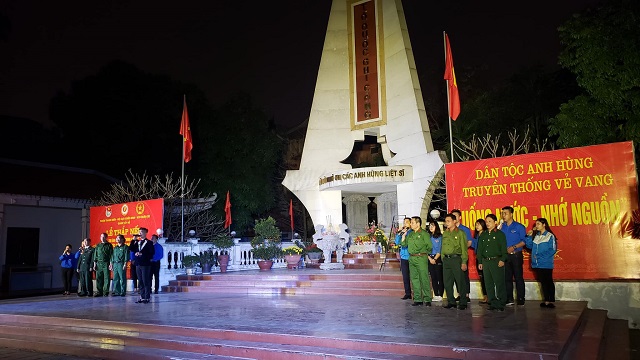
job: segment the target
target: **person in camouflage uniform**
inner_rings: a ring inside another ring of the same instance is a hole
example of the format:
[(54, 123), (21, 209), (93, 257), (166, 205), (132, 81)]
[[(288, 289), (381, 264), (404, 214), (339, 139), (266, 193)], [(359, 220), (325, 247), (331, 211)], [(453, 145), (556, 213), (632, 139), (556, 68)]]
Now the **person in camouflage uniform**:
[(93, 265), (93, 258), (94, 248), (90, 246), (91, 242), (91, 238), (85, 238), (82, 243), (82, 246), (76, 254), (77, 262), (77, 271), (79, 275), (79, 289), (78, 296), (93, 296), (93, 281), (92, 277)]
[(126, 283), (127, 285), (126, 270), (127, 264), (129, 260), (129, 248), (125, 243), (125, 237), (119, 234), (116, 238), (117, 245), (113, 248), (113, 252), (111, 258), (109, 268), (113, 273), (113, 282), (114, 286), (112, 296), (126, 296)]
[(109, 265), (113, 251), (113, 246), (108, 241), (108, 235), (105, 233), (101, 233), (101, 242), (96, 246), (93, 259), (94, 269), (96, 272), (96, 283), (97, 291), (95, 295), (96, 297), (103, 296), (108, 296), (110, 287), (110, 278)]

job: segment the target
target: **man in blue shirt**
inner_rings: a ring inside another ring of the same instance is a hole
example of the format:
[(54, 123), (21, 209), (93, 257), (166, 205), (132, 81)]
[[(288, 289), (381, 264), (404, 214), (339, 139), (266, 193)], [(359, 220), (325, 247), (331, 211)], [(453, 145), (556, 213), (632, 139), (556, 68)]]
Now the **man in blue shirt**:
[(158, 236), (154, 234), (151, 238), (153, 243), (155, 252), (153, 257), (151, 261), (151, 273), (154, 280), (154, 294), (158, 294), (159, 288), (159, 281), (160, 263), (163, 257), (164, 257), (163, 246), (158, 243)]
[(505, 234), (507, 242), (507, 261), (505, 264), (505, 277), (507, 297), (507, 301), (506, 305), (510, 306), (514, 305), (513, 288), (513, 282), (515, 279), (516, 287), (516, 293), (517, 305), (524, 305), (525, 299), (525, 285), (523, 277), (523, 255), (522, 250), (525, 245), (526, 229), (521, 223), (513, 220), (514, 209), (510, 206), (504, 206), (501, 213), (503, 222), (501, 225), (500, 230)]
[[(410, 277), (409, 268), (409, 252), (407, 246), (400, 246), (401, 270), (404, 284), (405, 294), (402, 300), (412, 299), (411, 293)], [(405, 218), (403, 226), (398, 232), (395, 237), (395, 245), (401, 245), (402, 236), (406, 233), (407, 235), (412, 231), (410, 227), (411, 218)]]
[[(456, 227), (464, 232), (467, 239), (467, 247), (471, 247), (473, 238), (469, 228), (461, 223), (462, 215), (460, 209), (455, 209), (450, 212), (456, 217), (455, 221)], [(466, 295), (468, 304), (470, 302), (470, 298), (469, 294), (470, 290), (470, 281), (469, 277), (468, 264), (467, 265), (467, 270), (463, 272), (464, 277), (467, 287), (467, 291)]]

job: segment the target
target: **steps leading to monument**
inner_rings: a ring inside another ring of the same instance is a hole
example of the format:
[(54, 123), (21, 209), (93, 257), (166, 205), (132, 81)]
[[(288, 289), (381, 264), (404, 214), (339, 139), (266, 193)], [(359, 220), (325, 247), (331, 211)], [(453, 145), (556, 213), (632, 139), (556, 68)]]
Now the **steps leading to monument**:
[(585, 309), (581, 317), (580, 322), (574, 332), (572, 337), (565, 347), (562, 359), (578, 360), (606, 360), (610, 359), (623, 360), (630, 360), (629, 334), (628, 324), (627, 320), (608, 319), (606, 310), (596, 309)]
[(345, 265), (345, 269), (380, 269), (382, 264), (384, 263), (384, 268), (391, 269), (400, 269), (400, 261), (397, 259), (395, 254), (365, 253), (356, 253), (354, 254), (345, 254), (343, 257), (343, 264)]
[[(561, 304), (554, 310), (536, 308), (535, 303), (524, 309), (528, 314), (529, 337), (531, 347), (512, 346), (485, 348), (456, 344), (447, 345), (403, 342), (402, 338), (375, 336), (359, 338), (355, 336), (339, 337), (318, 336), (313, 334), (287, 333), (287, 320), (273, 321), (273, 328), (248, 331), (189, 327), (188, 323), (177, 326), (145, 323), (145, 316), (136, 318), (139, 323), (48, 316), (11, 314), (0, 314), (0, 347), (105, 359), (249, 359), (394, 359), (402, 360), (419, 359), (519, 359), (606, 360), (610, 359), (625, 360), (630, 359), (628, 321), (608, 319), (604, 310), (589, 310), (585, 304), (579, 319), (564, 324), (562, 315), (546, 316), (564, 308)], [(539, 334), (541, 339), (548, 338), (549, 331), (562, 333), (566, 330), (572, 334), (560, 348), (548, 347), (546, 352), (534, 341)], [(482, 313), (488, 321), (495, 316), (517, 318), (517, 314), (509, 315), (505, 313)], [(435, 319), (444, 319), (435, 309), (418, 309), (432, 312)], [(151, 305), (133, 305), (138, 307), (153, 312)], [(509, 342), (509, 338), (503, 338), (501, 342)], [(486, 333), (493, 336), (491, 329)], [(493, 322), (493, 327), (501, 322)], [(515, 312), (522, 311), (519, 307)]]
[(329, 272), (325, 274), (305, 274), (305, 270), (289, 270), (292, 274), (272, 273), (235, 274), (230, 273), (211, 275), (179, 275), (166, 286), (161, 287), (163, 292), (191, 292), (204, 293), (213, 292), (255, 294), (280, 294), (297, 295), (322, 294), (367, 296), (395, 296), (402, 297), (404, 293), (401, 273), (357, 274), (333, 274)]
[[(0, 315), (0, 347), (23, 348), (49, 353), (56, 353), (106, 359), (236, 359), (286, 359), (395, 359), (402, 360), (448, 358), (459, 358), (456, 350), (426, 345), (359, 340), (349, 340), (297, 335), (193, 328), (158, 325), (134, 324), (107, 321), (16, 315)], [(32, 334), (39, 334), (36, 339)]]

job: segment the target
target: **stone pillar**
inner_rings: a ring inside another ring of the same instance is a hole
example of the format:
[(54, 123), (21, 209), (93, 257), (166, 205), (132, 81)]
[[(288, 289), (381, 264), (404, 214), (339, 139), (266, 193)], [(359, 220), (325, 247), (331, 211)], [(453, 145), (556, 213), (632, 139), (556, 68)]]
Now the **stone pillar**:
[(354, 237), (358, 234), (361, 234), (365, 232), (365, 228), (368, 227), (368, 210), (367, 206), (371, 202), (367, 196), (359, 195), (352, 195), (345, 197), (343, 201), (346, 205), (346, 216), (347, 218), (345, 222), (349, 228), (352, 236)]
[(389, 193), (384, 193), (377, 197), (374, 201), (377, 205), (377, 212), (378, 224), (382, 223), (384, 229), (387, 230), (391, 228), (393, 219), (398, 213), (398, 209), (397, 192), (391, 192)]

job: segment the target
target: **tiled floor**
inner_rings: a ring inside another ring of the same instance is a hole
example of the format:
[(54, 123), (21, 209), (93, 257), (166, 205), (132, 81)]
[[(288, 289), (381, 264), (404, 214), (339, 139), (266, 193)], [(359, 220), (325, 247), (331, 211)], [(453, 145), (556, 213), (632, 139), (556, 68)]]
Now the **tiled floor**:
[[(518, 352), (559, 353), (570, 335), (586, 304), (582, 302), (559, 302), (556, 309), (540, 309), (538, 302), (529, 302), (524, 306), (509, 307), (505, 312), (494, 312), (472, 300), (470, 308), (465, 310), (445, 309), (441, 303), (433, 303), (432, 307), (414, 307), (409, 300), (403, 301), (396, 297), (371, 297), (322, 295), (268, 296), (229, 294), (170, 293), (154, 295), (150, 304), (136, 304), (137, 296), (89, 298), (57, 295), (0, 301), (0, 313), (103, 320), (108, 321), (167, 325), (203, 328), (305, 335), (338, 339), (351, 339), (470, 348), (505, 349)], [(257, 271), (253, 276), (261, 276)], [(51, 359), (61, 358), (52, 355)]]

